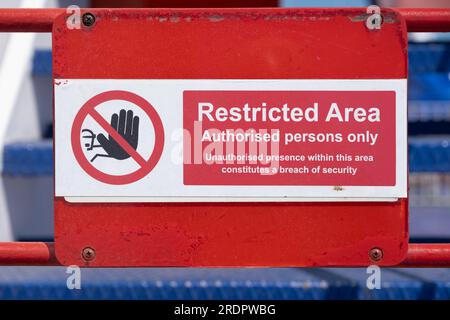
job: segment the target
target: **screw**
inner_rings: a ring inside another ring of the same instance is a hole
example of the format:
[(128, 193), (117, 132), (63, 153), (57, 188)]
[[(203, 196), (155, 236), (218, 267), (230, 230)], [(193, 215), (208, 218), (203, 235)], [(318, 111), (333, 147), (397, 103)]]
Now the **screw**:
[(95, 16), (91, 13), (88, 12), (83, 14), (82, 19), (83, 24), (87, 27), (90, 27), (94, 25), (96, 19)]
[(87, 247), (82, 250), (82, 258), (86, 261), (90, 261), (94, 260), (95, 256), (95, 251), (94, 249), (90, 247)]
[(382, 260), (383, 256), (383, 252), (382, 249), (378, 248), (379, 247), (374, 247), (369, 251), (369, 255), (370, 259), (374, 261), (378, 261)]

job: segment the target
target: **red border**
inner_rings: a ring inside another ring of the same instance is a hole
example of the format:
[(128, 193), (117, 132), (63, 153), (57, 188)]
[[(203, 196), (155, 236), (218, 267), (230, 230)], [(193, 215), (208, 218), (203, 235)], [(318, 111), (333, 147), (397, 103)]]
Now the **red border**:
[[(71, 133), (71, 142), (75, 157), (83, 170), (96, 180), (109, 184), (118, 185), (128, 184), (139, 180), (149, 174), (159, 161), (164, 147), (164, 130), (161, 119), (152, 105), (142, 97), (131, 92), (118, 90), (102, 92), (88, 100), (80, 109), (74, 120)], [(132, 103), (140, 107), (149, 117), (153, 124), (155, 132), (155, 142), (153, 151), (146, 163), (137, 170), (131, 173), (124, 175), (115, 175), (107, 174), (94, 167), (85, 156), (82, 150), (80, 137), (82, 124), (87, 116), (100, 104), (112, 100), (124, 100)]]

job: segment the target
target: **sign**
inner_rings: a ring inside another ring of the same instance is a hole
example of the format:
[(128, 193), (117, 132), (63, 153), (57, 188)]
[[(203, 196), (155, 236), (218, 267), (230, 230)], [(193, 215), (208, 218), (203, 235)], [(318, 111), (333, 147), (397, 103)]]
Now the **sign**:
[(98, 201), (100, 196), (102, 202), (217, 201), (385, 201), (406, 197), (407, 183), (406, 80), (126, 80), (79, 80), (57, 79), (55, 83), (55, 139), (56, 194), (74, 202)]
[[(71, 142), (74, 155), (78, 163), (85, 172), (98, 181), (108, 184), (117, 185), (129, 184), (138, 181), (150, 173), (157, 163), (163, 150), (164, 140), (164, 130), (160, 117), (151, 104), (141, 97), (128, 91), (114, 90), (100, 93), (88, 100), (82, 107), (74, 119), (71, 134)], [(122, 103), (127, 103), (127, 110), (122, 107)], [(111, 119), (109, 124), (107, 119)]]
[[(406, 80), (407, 76), (407, 32), (404, 18), (394, 10), (382, 9), (383, 23), (380, 30), (368, 30), (366, 8), (324, 9), (272, 8), (256, 9), (121, 9), (94, 9), (95, 24), (88, 28), (68, 30), (64, 14), (56, 17), (53, 26), (54, 127), (55, 179), (55, 255), (63, 265), (106, 267), (168, 266), (191, 267), (296, 266), (309, 267), (397, 265), (406, 257), (408, 242)], [(111, 91), (128, 92), (145, 100), (144, 105), (123, 99), (108, 100), (93, 107), (101, 117), (99, 124), (89, 113), (79, 128), (74, 130), (74, 123), (84, 105), (93, 98)], [(155, 153), (156, 121), (144, 111), (150, 104), (161, 121), (164, 139), (161, 153), (152, 170), (127, 182), (122, 178), (141, 169)], [(92, 168), (121, 182), (116, 184), (96, 178), (90, 172)], [(374, 261), (368, 253), (375, 248), (382, 251), (382, 259)], [(206, 139), (254, 139), (266, 141), (246, 141), (224, 142)], [(83, 259), (85, 248), (95, 251), (94, 259)], [(73, 149), (78, 143), (81, 149), (78, 159)], [(254, 159), (256, 153), (266, 155), (268, 159)], [(139, 118), (139, 130), (133, 124), (135, 116)], [(108, 125), (119, 134), (107, 133)], [(120, 130), (120, 118), (125, 119), (125, 126)], [(131, 120), (131, 134), (126, 124)], [(256, 132), (245, 137), (252, 129)]]

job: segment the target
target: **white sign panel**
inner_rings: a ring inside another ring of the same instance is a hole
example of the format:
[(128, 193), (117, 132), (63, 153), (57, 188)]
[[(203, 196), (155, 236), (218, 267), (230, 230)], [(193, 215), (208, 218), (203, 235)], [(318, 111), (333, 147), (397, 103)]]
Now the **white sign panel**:
[(55, 195), (74, 202), (99, 201), (103, 202), (270, 201), (391, 201), (407, 196), (407, 132), (406, 79), (380, 80), (154, 80), (56, 79), (55, 84)]

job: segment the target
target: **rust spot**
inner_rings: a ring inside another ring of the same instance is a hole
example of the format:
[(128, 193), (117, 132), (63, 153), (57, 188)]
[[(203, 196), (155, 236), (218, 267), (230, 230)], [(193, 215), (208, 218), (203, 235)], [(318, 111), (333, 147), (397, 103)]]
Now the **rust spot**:
[[(393, 23), (397, 22), (397, 20), (395, 14), (389, 12), (387, 13), (381, 13), (382, 19), (382, 23)], [(372, 15), (372, 13), (366, 13), (364, 14), (363, 14), (355, 16), (348, 16), (349, 19), (353, 22), (362, 22), (366, 21), (368, 17)]]
[(179, 16), (175, 15), (173, 15), (169, 17), (169, 21), (173, 23), (176, 23), (180, 21), (180, 20)]
[(68, 84), (68, 80), (67, 79), (63, 80), (55, 79), (54, 82), (54, 84), (58, 86), (62, 85), (66, 85)]
[(224, 20), (226, 18), (223, 15), (219, 14), (213, 14), (215, 15), (211, 15), (208, 17), (209, 21), (214, 22), (219, 22)]

